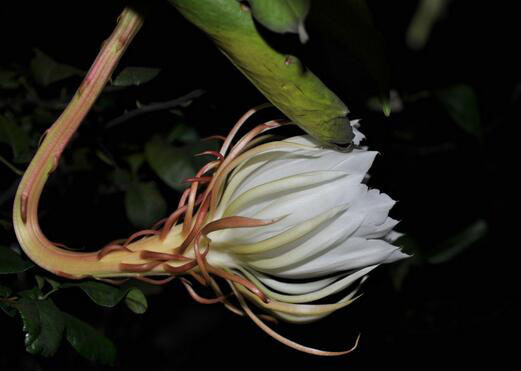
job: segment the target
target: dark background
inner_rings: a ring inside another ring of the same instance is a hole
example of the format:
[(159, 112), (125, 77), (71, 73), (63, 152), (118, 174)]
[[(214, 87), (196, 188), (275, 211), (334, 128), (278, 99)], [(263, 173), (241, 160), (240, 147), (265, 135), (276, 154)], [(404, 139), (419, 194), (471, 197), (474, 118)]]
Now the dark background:
[[(309, 29), (310, 43), (295, 47), (296, 38), (284, 38), (281, 43), (295, 48), (304, 61), (350, 107), (352, 118), (361, 118), (369, 147), (381, 153), (371, 171), (371, 183), (399, 201), (391, 215), (402, 221), (399, 230), (408, 236), (402, 244), (415, 255), (409, 263), (377, 269), (364, 286), (361, 300), (320, 322), (305, 326), (279, 325), (280, 332), (304, 344), (325, 349), (338, 349), (351, 345), (358, 333), (362, 334), (360, 346), (352, 355), (338, 358), (318, 358), (287, 349), (261, 332), (247, 319), (237, 317), (219, 306), (203, 306), (192, 302), (176, 281), (157, 295), (149, 295), (149, 311), (138, 317), (121, 306), (111, 311), (100, 309), (75, 292), (60, 292), (54, 299), (62, 308), (95, 325), (117, 344), (119, 354), (118, 369), (142, 364), (155, 370), (170, 370), (185, 367), (275, 368), (362, 369), (381, 364), (395, 368), (424, 368), (432, 363), (474, 365), (492, 361), (498, 368), (516, 359), (519, 330), (519, 298), (516, 254), (520, 244), (515, 239), (518, 215), (510, 212), (519, 193), (512, 179), (517, 170), (514, 129), (519, 124), (520, 82), (519, 31), (517, 13), (505, 4), (452, 0), (444, 17), (435, 24), (425, 49), (413, 52), (405, 43), (405, 33), (416, 8), (418, 1), (387, 2), (369, 1), (375, 25), (383, 36), (390, 73), (390, 85), (403, 99), (403, 109), (387, 118), (380, 112), (368, 109), (367, 100), (374, 95), (375, 85), (357, 58), (342, 46)], [(202, 136), (226, 133), (237, 118), (249, 108), (265, 100), (205, 37), (165, 2), (158, 2), (149, 12), (145, 24), (121, 62), (121, 66), (146, 66), (162, 68), (159, 77), (146, 85), (118, 94), (118, 104), (130, 106), (137, 99), (149, 102), (173, 99), (199, 87), (207, 93), (185, 110), (186, 119)], [(0, 5), (0, 65), (27, 66), (36, 47), (61, 62), (87, 70), (101, 44), (110, 33), (124, 2), (55, 2), (3, 1)], [(129, 234), (135, 229), (127, 222), (121, 195), (103, 196), (97, 195), (97, 173), (86, 172), (64, 186), (44, 194), (42, 209), (47, 211), (42, 222), (46, 234), (72, 246), (98, 246), (115, 237)], [(0, 364), (3, 370), (104, 369), (81, 358), (66, 344), (50, 360), (25, 354), (20, 320), (0, 315)], [(418, 93), (442, 90), (455, 84), (465, 84), (475, 91), (479, 105), (481, 139), (459, 127), (435, 99), (405, 99)], [(144, 130), (151, 131), (167, 117), (161, 113), (135, 121), (109, 132), (102, 123), (122, 113), (111, 107), (90, 126), (82, 127), (71, 148), (81, 143), (110, 150), (115, 142), (136, 141)], [(435, 265), (429, 259), (449, 240), (477, 221), (486, 223), (487, 233), (451, 259)], [(17, 177), (1, 168), (2, 188)], [(1, 232), (6, 241), (14, 241), (13, 230), (6, 229)], [(177, 195), (166, 196), (173, 208)], [(2, 206), (4, 215), (9, 213), (10, 204)]]

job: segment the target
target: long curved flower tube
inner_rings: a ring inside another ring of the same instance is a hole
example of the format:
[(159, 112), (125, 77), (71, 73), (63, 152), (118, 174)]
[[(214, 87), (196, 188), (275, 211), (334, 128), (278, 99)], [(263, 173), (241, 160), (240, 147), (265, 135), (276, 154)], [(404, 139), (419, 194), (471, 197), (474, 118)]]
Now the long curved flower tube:
[[(41, 267), (57, 275), (71, 279), (94, 278), (116, 283), (118, 279), (136, 278), (152, 284), (166, 284), (176, 277), (185, 276), (181, 282), (194, 300), (206, 304), (221, 303), (236, 314), (248, 316), (267, 333), (288, 346), (308, 353), (327, 356), (345, 354), (351, 351), (329, 352), (301, 346), (274, 332), (262, 320), (304, 323), (320, 319), (352, 303), (365, 276), (379, 264), (391, 262), (407, 257), (392, 243), (398, 234), (392, 230), (398, 222), (387, 216), (394, 203), (390, 197), (366, 186), (364, 180), (376, 154), (359, 145), (362, 135), (357, 129), (358, 123), (353, 121), (354, 143), (358, 147), (347, 153), (325, 148), (307, 135), (283, 140), (273, 140), (267, 132), (289, 123), (283, 120), (274, 120), (258, 125), (237, 139), (241, 126), (256, 112), (270, 106), (264, 105), (249, 110), (235, 125), (218, 152), (206, 153), (214, 158), (190, 179), (188, 188), (183, 192), (177, 208), (171, 215), (151, 228), (134, 233), (125, 240), (113, 241), (97, 251), (86, 253), (64, 250), (59, 243), (50, 242), (40, 229), (37, 215), (39, 198), (49, 174), (56, 168), (60, 154), (105, 84), (122, 53), (141, 25), (141, 18), (130, 10), (124, 10), (116, 29), (104, 46), (82, 85), (65, 111), (51, 128), (22, 179), (15, 199), (13, 216), (15, 230), (20, 244), (28, 256)], [(188, 276), (216, 292), (213, 298), (203, 297), (187, 280)], [(255, 315), (246, 303), (245, 298), (268, 314)], [(327, 302), (329, 297), (349, 289), (339, 301)], [(225, 280), (233, 289), (228, 295), (219, 286)], [(230, 295), (237, 299), (239, 307), (234, 304)]]

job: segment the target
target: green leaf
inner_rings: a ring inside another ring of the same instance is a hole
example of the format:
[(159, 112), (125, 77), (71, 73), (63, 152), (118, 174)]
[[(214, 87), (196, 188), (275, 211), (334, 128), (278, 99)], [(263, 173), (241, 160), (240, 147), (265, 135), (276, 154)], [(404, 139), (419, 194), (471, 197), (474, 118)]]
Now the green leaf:
[(30, 146), (31, 142), (29, 137), (25, 131), (22, 128), (6, 118), (0, 114), (0, 143), (5, 143), (11, 146), (13, 154), (14, 161), (19, 162), (24, 162), (30, 160)]
[(87, 323), (67, 313), (62, 313), (65, 323), (65, 335), (67, 340), (78, 353), (89, 360), (103, 364), (112, 366), (115, 364), (117, 357), (117, 351), (112, 341), (98, 332), (97, 330)]
[(143, 153), (136, 153), (129, 155), (125, 158), (130, 167), (132, 175), (136, 175), (141, 167), (145, 161), (145, 158)]
[(163, 217), (166, 213), (166, 202), (154, 182), (147, 182), (145, 183), (133, 183), (128, 189), (125, 196), (125, 205), (128, 219), (134, 224), (139, 227), (149, 227)]
[(17, 254), (9, 248), (0, 245), (0, 274), (8, 274), (24, 272), (34, 266), (32, 262), (24, 260)]
[(141, 314), (145, 313), (148, 307), (147, 299), (146, 298), (142, 291), (136, 288), (129, 289), (129, 291), (125, 299), (125, 302), (128, 308), (133, 312), (137, 314)]
[(304, 130), (322, 142), (337, 144), (350, 144), (353, 137), (353, 132), (347, 116), (349, 111), (343, 102), (294, 56), (284, 55), (269, 46), (259, 33), (253, 21), (251, 12), (235, 0), (169, 0), (173, 5), (190, 21), (207, 33), (230, 60), (259, 90), (269, 100), (287, 116)]
[(68, 283), (61, 286), (63, 288), (75, 287), (79, 288), (85, 292), (89, 297), (92, 301), (101, 306), (111, 308), (117, 305), (126, 295), (126, 291), (119, 288), (98, 282), (90, 281), (78, 283)]
[(40, 354), (46, 357), (52, 356), (58, 350), (62, 337), (64, 329), (64, 322), (62, 313), (55, 305), (51, 299), (41, 300), (36, 299), (35, 290), (21, 293), (21, 298), (17, 300), (14, 306), (19, 312), (23, 322), (23, 331), (26, 332), (25, 340), (26, 350), (32, 354)]
[(181, 123), (177, 125), (168, 133), (166, 141), (170, 143), (177, 141), (184, 143), (197, 143), (200, 139), (195, 129), (185, 124)]
[(302, 43), (306, 42), (308, 38), (307, 34), (304, 28), (304, 21), (310, 9), (310, 0), (247, 0), (251, 8), (253, 15), (257, 21), (270, 30), (279, 33), (298, 33)]
[(428, 258), (428, 262), (432, 264), (438, 264), (447, 262), (459, 255), (477, 242), (485, 236), (488, 230), (488, 224), (483, 220), (477, 220), (469, 226), (459, 233), (453, 236), (436, 248), (436, 253)]
[(480, 138), (482, 137), (482, 130), (480, 118), (479, 106), (477, 97), (473, 89), (466, 85), (458, 84), (460, 85), (453, 85), (446, 89), (439, 90), (435, 92), (435, 97), (440, 101), (442, 105), (457, 125), (470, 134)]
[(58, 63), (48, 56), (36, 48), (34, 51), (36, 55), (31, 62), (30, 67), (36, 81), (43, 86), (47, 86), (58, 81), (74, 76), (83, 76), (84, 72), (74, 67), (67, 65)]
[(123, 69), (112, 83), (115, 86), (127, 87), (128, 86), (138, 86), (144, 83), (148, 82), (153, 79), (159, 74), (160, 70), (156, 68), (138, 67), (128, 67)]
[(159, 137), (153, 137), (145, 146), (145, 157), (148, 163), (158, 176), (167, 184), (174, 189), (180, 191), (184, 190), (187, 185), (182, 183), (185, 179), (195, 176), (196, 170), (190, 154), (186, 151), (169, 145), (166, 141)]

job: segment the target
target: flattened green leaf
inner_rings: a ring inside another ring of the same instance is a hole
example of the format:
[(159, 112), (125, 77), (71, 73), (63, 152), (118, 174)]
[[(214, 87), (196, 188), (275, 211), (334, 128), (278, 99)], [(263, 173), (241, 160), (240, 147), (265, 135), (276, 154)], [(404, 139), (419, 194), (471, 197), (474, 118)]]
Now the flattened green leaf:
[(128, 189), (125, 196), (125, 203), (127, 216), (133, 224), (139, 227), (149, 227), (163, 217), (166, 213), (166, 202), (153, 181), (145, 183), (133, 183)]
[(280, 33), (298, 33), (302, 43), (306, 42), (308, 38), (307, 34), (304, 28), (304, 21), (310, 9), (310, 0), (248, 0), (254, 17), (259, 22), (269, 30)]
[(33, 293), (21, 293), (21, 297), (14, 306), (19, 312), (23, 322), (23, 331), (26, 332), (25, 340), (26, 350), (32, 354), (40, 354), (46, 357), (54, 355), (58, 349), (61, 341), (64, 329), (64, 320), (61, 312), (50, 299), (42, 300), (35, 299)]
[(29, 137), (25, 131), (22, 128), (6, 118), (0, 114), (0, 143), (5, 143), (10, 145), (12, 150), (13, 154), (14, 161), (19, 162), (24, 162), (30, 160), (30, 146), (31, 142)]
[(488, 230), (488, 224), (483, 220), (477, 220), (469, 226), (459, 233), (453, 236), (436, 248), (437, 253), (428, 258), (428, 262), (432, 264), (437, 264), (444, 263), (452, 259), (473, 245), (485, 236)]
[(85, 281), (87, 282), (75, 283), (68, 283), (61, 286), (62, 288), (77, 287), (84, 291), (89, 297), (92, 301), (101, 306), (111, 308), (117, 305), (126, 295), (126, 291), (119, 288), (98, 282), (92, 281)]
[(190, 155), (187, 151), (169, 145), (166, 141), (159, 137), (153, 137), (145, 146), (145, 156), (148, 163), (158, 176), (167, 184), (174, 189), (180, 191), (186, 188), (187, 185), (182, 183), (186, 179), (195, 175), (196, 170)]
[(454, 85), (446, 89), (439, 90), (435, 92), (435, 96), (441, 103), (445, 109), (457, 125), (470, 134), (480, 138), (482, 137), (482, 132), (478, 100), (474, 91), (470, 86), (459, 84), (461, 85)]
[(98, 332), (97, 330), (87, 323), (67, 313), (62, 313), (65, 321), (65, 335), (67, 340), (78, 353), (89, 360), (103, 364), (112, 366), (115, 364), (117, 357), (117, 351), (112, 341)]
[(67, 65), (58, 63), (48, 56), (36, 48), (34, 51), (36, 55), (31, 62), (30, 67), (36, 81), (43, 86), (47, 86), (55, 82), (74, 76), (83, 76), (84, 72), (74, 67)]
[(133, 312), (137, 314), (141, 314), (145, 313), (148, 307), (147, 299), (146, 298), (142, 291), (136, 288), (133, 288), (129, 290), (127, 295), (125, 299), (125, 302), (128, 308)]
[(282, 55), (269, 46), (259, 34), (253, 21), (251, 12), (235, 0), (169, 0), (173, 5), (190, 21), (210, 35), (221, 50), (240, 71), (279, 109), (304, 130), (322, 142), (340, 144), (348, 144), (352, 142), (353, 134), (347, 115), (349, 111), (343, 102), (294, 56)]
[(160, 70), (156, 68), (138, 67), (128, 67), (123, 69), (112, 83), (115, 86), (119, 86), (123, 87), (130, 86), (138, 86), (147, 82), (153, 79), (159, 74)]
[(24, 272), (34, 266), (32, 262), (24, 260), (20, 256), (10, 249), (4, 246), (0, 246), (0, 274), (8, 274)]

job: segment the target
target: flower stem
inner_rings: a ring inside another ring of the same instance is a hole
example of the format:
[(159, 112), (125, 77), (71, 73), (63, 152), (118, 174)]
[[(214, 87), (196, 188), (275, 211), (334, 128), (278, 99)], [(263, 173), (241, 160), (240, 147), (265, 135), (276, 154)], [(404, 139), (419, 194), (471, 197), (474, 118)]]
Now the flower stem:
[[(142, 25), (143, 20), (141, 15), (129, 8), (125, 8), (119, 17), (117, 25), (110, 37), (106, 40), (85, 78), (65, 110), (47, 132), (46, 136), (26, 171), (20, 183), (14, 202), (13, 219), (15, 231), (21, 246), (29, 257), (39, 265), (48, 270), (63, 275), (74, 276), (74, 273), (65, 273), (65, 268), (70, 264), (80, 264), (95, 260), (95, 254), (71, 252), (60, 249), (52, 244), (41, 231), (38, 220), (38, 205), (41, 193), (50, 174), (56, 169), (62, 152), (102, 91), (126, 49)], [(77, 259), (80, 255), (83, 259)]]

